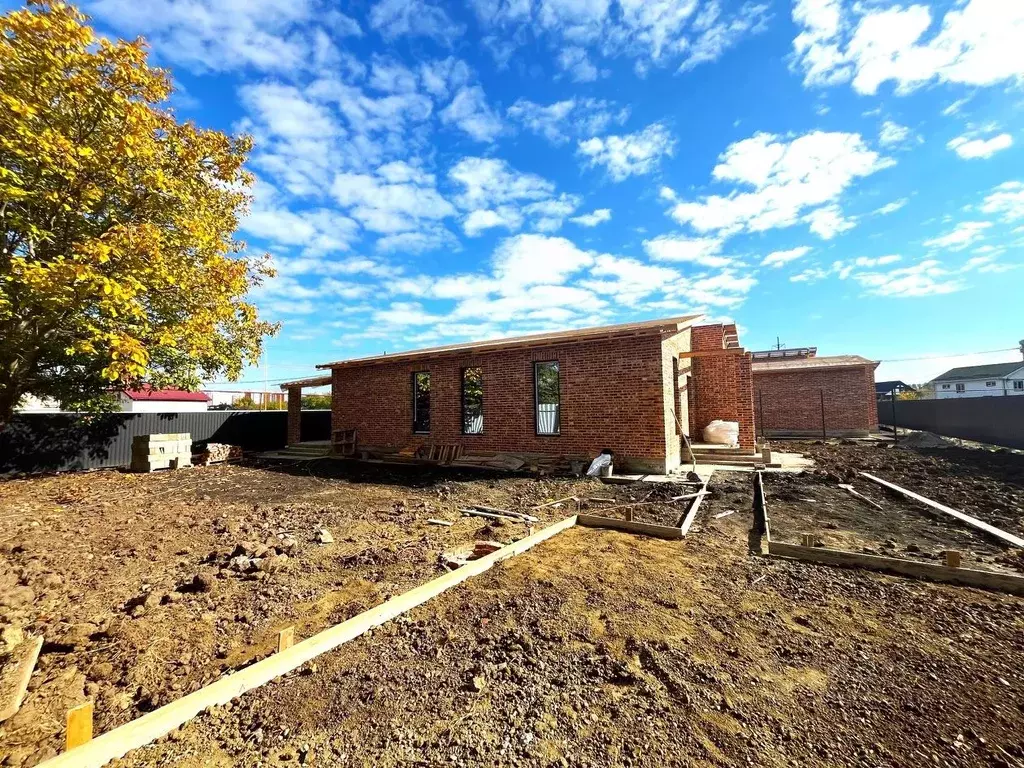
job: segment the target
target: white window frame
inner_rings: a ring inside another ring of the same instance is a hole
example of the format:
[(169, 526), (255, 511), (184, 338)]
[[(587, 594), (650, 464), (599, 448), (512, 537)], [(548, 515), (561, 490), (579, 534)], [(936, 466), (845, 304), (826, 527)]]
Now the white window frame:
[(965, 383), (957, 383), (955, 386), (957, 394), (958, 393), (964, 393), (966, 388), (966, 387)]

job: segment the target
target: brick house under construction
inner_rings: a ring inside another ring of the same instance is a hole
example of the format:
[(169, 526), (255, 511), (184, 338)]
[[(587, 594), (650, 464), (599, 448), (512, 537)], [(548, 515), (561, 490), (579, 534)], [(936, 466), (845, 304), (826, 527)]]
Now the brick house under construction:
[(754, 452), (755, 434), (750, 354), (740, 347), (735, 325), (694, 325), (700, 315), (476, 342), (323, 364), (330, 375), (281, 385), (289, 394), (289, 444), (299, 443), (301, 388), (331, 384), (333, 432), (355, 429), (360, 449), (391, 451), (427, 444), (461, 446), (464, 454), (505, 452), (591, 458), (605, 448), (615, 451), (616, 465), (661, 472), (676, 468), (685, 454), (681, 432), (699, 436), (706, 425), (716, 418), (740, 423), (739, 446)]
[(862, 436), (878, 429), (875, 371), (879, 363), (856, 355), (845, 355), (818, 357), (816, 347), (753, 352), (752, 366), (755, 414), (759, 437)]

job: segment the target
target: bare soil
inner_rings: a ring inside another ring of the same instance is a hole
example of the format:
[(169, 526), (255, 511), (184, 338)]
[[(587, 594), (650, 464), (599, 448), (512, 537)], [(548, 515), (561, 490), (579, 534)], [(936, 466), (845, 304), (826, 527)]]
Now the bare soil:
[[(858, 571), (761, 558), (750, 553), (751, 475), (718, 472), (689, 538), (676, 543), (599, 530), (572, 529), (276, 682), (198, 718), (163, 741), (129, 755), (124, 765), (512, 765), (866, 765), (919, 763), (1020, 766), (1024, 760), (1024, 599)], [(306, 469), (221, 466), (149, 475), (102, 472), (0, 483), (0, 621), (46, 638), (23, 711), (0, 726), (0, 765), (33, 765), (60, 749), (65, 709), (93, 697), (97, 732), (106, 731), (273, 651), (277, 630), (291, 624), (301, 639), (443, 573), (440, 555), (480, 539), (510, 541), (527, 534), (528, 526), (460, 517), (458, 509), (477, 504), (516, 510), (568, 495), (612, 500), (585, 503), (587, 512), (640, 500), (656, 485), (606, 486), (588, 480), (520, 478), (342, 466), (326, 460)], [(961, 492), (976, 504), (963, 510), (1008, 528), (1020, 509), (1024, 459), (991, 454), (1001, 466), (960, 475), (951, 455), (839, 444), (803, 446), (836, 478), (863, 468), (953, 506)], [(542, 526), (577, 510), (568, 504), (537, 510)], [(980, 474), (993, 501), (981, 503), (971, 485)], [(669, 523), (677, 508), (670, 501), (649, 522)], [(864, 508), (849, 496), (850, 529)], [(335, 542), (319, 544), (319, 529), (328, 529)], [(451, 519), (453, 527), (430, 525), (427, 518)], [(275, 567), (250, 571), (253, 558)], [(943, 472), (956, 480), (944, 489)]]
[(801, 543), (801, 534), (813, 534), (818, 546), (915, 560), (944, 561), (944, 553), (951, 549), (961, 553), (963, 567), (1006, 572), (1024, 572), (1024, 559), (1018, 556), (1018, 551), (954, 519), (862, 478), (853, 485), (857, 492), (883, 507), (882, 511), (838, 486), (826, 471), (808, 471), (795, 474), (765, 474), (764, 484), (769, 510), (772, 540), (796, 544)]

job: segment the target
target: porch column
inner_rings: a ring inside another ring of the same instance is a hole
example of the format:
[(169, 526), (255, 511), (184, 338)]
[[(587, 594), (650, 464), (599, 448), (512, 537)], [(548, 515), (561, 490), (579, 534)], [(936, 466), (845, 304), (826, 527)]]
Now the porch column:
[(288, 396), (287, 401), (288, 406), (287, 427), (287, 445), (295, 445), (301, 442), (301, 412), (302, 408), (301, 401), (302, 386), (287, 386), (287, 392)]

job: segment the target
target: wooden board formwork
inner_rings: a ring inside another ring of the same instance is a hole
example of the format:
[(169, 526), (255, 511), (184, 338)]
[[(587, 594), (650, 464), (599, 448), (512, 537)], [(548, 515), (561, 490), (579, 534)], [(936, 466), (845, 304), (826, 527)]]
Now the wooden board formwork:
[(816, 547), (802, 546), (769, 541), (768, 550), (771, 555), (831, 565), (855, 567), (940, 582), (950, 583), (1024, 595), (1024, 576), (946, 566), (937, 564)]
[(683, 539), (683, 533), (680, 527), (667, 526), (610, 518), (596, 515), (580, 514), (576, 516), (578, 524), (582, 526), (618, 530), (666, 539)]

